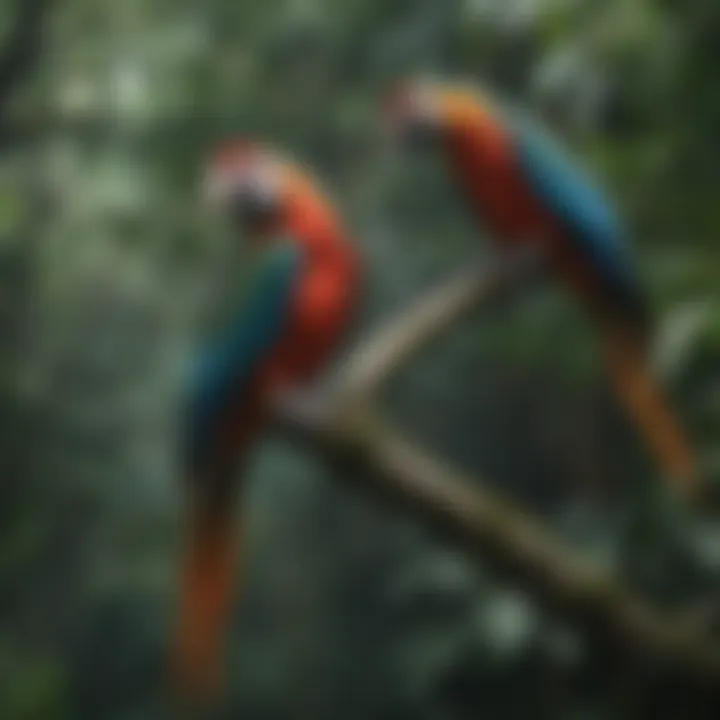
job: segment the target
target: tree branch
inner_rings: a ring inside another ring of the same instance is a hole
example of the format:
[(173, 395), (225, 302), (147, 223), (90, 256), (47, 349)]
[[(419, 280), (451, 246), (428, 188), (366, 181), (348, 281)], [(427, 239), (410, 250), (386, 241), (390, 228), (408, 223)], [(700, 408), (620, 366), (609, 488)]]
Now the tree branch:
[(463, 312), (479, 302), (488, 302), (529, 271), (526, 263), (512, 263), (496, 276), (472, 270), (424, 298), (406, 313), (397, 318), (357, 353), (363, 356), (339, 375), (334, 389), (308, 403), (295, 401), (279, 407), (278, 419), (283, 429), (310, 446), (331, 462), (343, 468), (338, 477), (425, 521), (436, 533), (523, 587), (544, 607), (573, 619), (595, 638), (604, 643), (610, 641), (628, 657), (641, 660), (705, 687), (720, 683), (720, 651), (687, 620), (658, 612), (624, 590), (614, 579), (591, 567), (589, 562), (566, 547), (532, 519), (494, 495), (486, 486), (452, 469), (448, 464), (432, 458), (394, 432), (375, 412), (369, 395), (397, 364)]
[(299, 408), (282, 419), (284, 429), (344, 470), (337, 477), (422, 520), (437, 534), (527, 590), (541, 606), (575, 620), (596, 639), (617, 645), (624, 654), (680, 676), (711, 684), (720, 682), (720, 649), (697, 633), (697, 624), (658, 612), (626, 592), (614, 579), (593, 568), (590, 562), (565, 547), (538, 523), (496, 496), (478, 481), (462, 475), (446, 463), (435, 460), (399, 436), (366, 407), (346, 417), (326, 407), (323, 414), (311, 412), (305, 417)]
[(536, 255), (518, 253), (494, 262), (488, 266), (477, 266), (459, 273), (441, 286), (420, 299), (412, 308), (402, 311), (353, 354), (336, 380), (337, 388), (356, 397), (366, 397), (373, 394), (384, 381), (407, 359), (462, 315), (481, 304), (486, 305), (503, 297), (519, 284), (524, 283), (536, 276), (542, 264)]

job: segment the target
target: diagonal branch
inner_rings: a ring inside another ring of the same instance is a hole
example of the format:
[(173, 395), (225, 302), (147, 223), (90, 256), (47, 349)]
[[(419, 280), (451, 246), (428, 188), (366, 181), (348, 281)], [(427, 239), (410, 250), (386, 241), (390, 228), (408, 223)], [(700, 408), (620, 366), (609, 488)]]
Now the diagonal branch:
[(310, 403), (299, 401), (278, 406), (278, 420), (285, 431), (307, 444), (332, 463), (343, 468), (338, 477), (425, 521), (437, 534), (526, 589), (541, 605), (574, 620), (596, 639), (620, 649), (625, 656), (668, 671), (685, 680), (711, 687), (720, 682), (720, 650), (688, 620), (658, 612), (625, 590), (613, 578), (592, 567), (590, 563), (557, 540), (537, 522), (492, 493), (487, 487), (428, 455), (395, 433), (374, 410), (371, 395), (381, 381), (403, 360), (462, 313), (483, 302), (491, 301), (538, 266), (527, 259), (502, 266), (497, 274), (469, 271), (425, 297), (356, 351), (360, 358), (348, 364), (333, 387)]
[(463, 271), (423, 297), (412, 307), (401, 312), (354, 353), (336, 380), (338, 387), (355, 397), (366, 397), (373, 394), (381, 384), (405, 361), (462, 315), (482, 304), (487, 305), (503, 297), (517, 286), (535, 277), (542, 264), (536, 255), (519, 253), (499, 260), (485, 267), (477, 266)]
[(449, 464), (436, 460), (394, 432), (367, 407), (345, 417), (326, 408), (326, 413), (307, 412), (296, 406), (293, 413), (281, 419), (285, 430), (341, 469), (338, 478), (425, 522), (437, 535), (524, 588), (543, 607), (573, 620), (595, 639), (619, 649), (624, 657), (641, 661), (680, 678), (712, 686), (720, 682), (720, 648), (698, 632), (696, 623), (657, 611), (623, 589), (614, 578), (593, 567), (590, 562), (561, 543), (533, 519), (501, 499), (481, 483), (454, 470)]

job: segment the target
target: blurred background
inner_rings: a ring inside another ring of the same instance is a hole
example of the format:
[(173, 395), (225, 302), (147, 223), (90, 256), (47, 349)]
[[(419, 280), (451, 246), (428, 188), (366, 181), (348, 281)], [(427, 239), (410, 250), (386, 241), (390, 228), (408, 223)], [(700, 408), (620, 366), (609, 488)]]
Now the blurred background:
[[(183, 364), (205, 316), (217, 303), (216, 279), (227, 258), (229, 242), (202, 213), (196, 194), (200, 166), (213, 142), (235, 132), (260, 135), (314, 166), (353, 230), (371, 271), (364, 324), (368, 329), (479, 253), (475, 230), (440, 172), (388, 166), (373, 148), (372, 118), (377, 91), (400, 73), (432, 71), (484, 79), (546, 121), (600, 180), (627, 219), (660, 330), (658, 363), (710, 475), (720, 470), (720, 138), (719, 50), (720, 4), (706, 0), (1, 0), (0, 10), (0, 149), (0, 719), (7, 720), (149, 720), (158, 716), (156, 693), (174, 587), (179, 535), (175, 429)], [(237, 611), (230, 648), (230, 717), (252, 720), (416, 720), (706, 717), (691, 694), (644, 693), (642, 674), (619, 677), (575, 628), (545, 614), (527, 597), (425, 533), (424, 527), (338, 485), (320, 459), (270, 437), (251, 472), (247, 593)], [(712, 607), (720, 568), (719, 531), (665, 507), (649, 490), (658, 475), (609, 394), (592, 333), (572, 303), (550, 286), (462, 324), (412, 362), (386, 392), (386, 408), (404, 431), (494, 486), (655, 604)]]

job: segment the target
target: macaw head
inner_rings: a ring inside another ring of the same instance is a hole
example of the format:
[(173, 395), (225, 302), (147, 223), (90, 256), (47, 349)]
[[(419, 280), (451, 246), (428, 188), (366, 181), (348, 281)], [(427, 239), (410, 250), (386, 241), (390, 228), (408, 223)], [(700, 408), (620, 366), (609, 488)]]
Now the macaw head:
[(414, 149), (425, 149), (447, 139), (455, 137), (469, 129), (478, 130), (487, 124), (490, 114), (481, 94), (474, 88), (463, 84), (411, 79), (401, 82), (392, 89), (386, 98), (384, 113), (385, 125), (395, 143)]
[(282, 189), (277, 162), (268, 149), (249, 141), (234, 141), (220, 146), (211, 157), (204, 180), (203, 193), (210, 205), (230, 219), (235, 227), (251, 234), (261, 233), (275, 225), (282, 211)]
[(435, 86), (428, 82), (413, 80), (400, 82), (386, 95), (382, 113), (384, 126), (391, 143), (410, 149), (424, 149), (440, 142), (445, 134), (446, 124), (442, 95)]

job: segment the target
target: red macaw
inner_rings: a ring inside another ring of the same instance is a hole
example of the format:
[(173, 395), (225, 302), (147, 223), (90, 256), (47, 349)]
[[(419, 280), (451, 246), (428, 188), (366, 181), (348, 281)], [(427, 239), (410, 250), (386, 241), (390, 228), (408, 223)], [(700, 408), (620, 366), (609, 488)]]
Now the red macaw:
[(458, 84), (412, 80), (397, 85), (389, 95), (385, 115), (394, 137), (414, 147), (433, 144), (439, 147), (449, 170), (478, 220), (486, 226), (499, 246), (507, 250), (524, 247), (540, 254), (551, 272), (568, 286), (576, 299), (586, 307), (598, 328), (607, 368), (617, 392), (670, 479), (690, 496), (697, 490), (697, 473), (693, 453), (649, 367), (650, 322), (624, 233), (606, 200), (537, 125), (511, 110), (484, 91)]
[(359, 297), (362, 267), (346, 231), (326, 199), (304, 172), (263, 146), (245, 141), (225, 144), (211, 159), (207, 176), (207, 194), (245, 235), (260, 258), (258, 278), (245, 303), (205, 352), (194, 379), (187, 416), (187, 476), (189, 492), (188, 540), (180, 592), (179, 617), (171, 662), (175, 689), (189, 702), (212, 696), (219, 682), (223, 638), (232, 604), (237, 556), (234, 528), (234, 501), (248, 455), (262, 432), (267, 411), (276, 394), (308, 384), (335, 354), (344, 335), (351, 326)]

